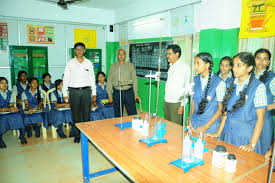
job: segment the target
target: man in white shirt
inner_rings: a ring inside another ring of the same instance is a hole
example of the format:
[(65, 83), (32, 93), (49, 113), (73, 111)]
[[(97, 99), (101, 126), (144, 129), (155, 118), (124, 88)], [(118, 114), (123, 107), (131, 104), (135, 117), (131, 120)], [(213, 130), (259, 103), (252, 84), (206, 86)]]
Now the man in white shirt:
[(169, 45), (167, 48), (167, 59), (170, 64), (169, 70), (168, 71), (168, 75), (165, 88), (164, 111), (164, 117), (165, 119), (178, 124), (182, 125), (183, 121), (183, 116), (184, 104), (187, 102), (183, 100), (183, 98), (182, 94), (184, 89), (190, 81), (191, 74), (190, 70), (190, 66), (179, 59), (181, 55), (181, 49), (178, 45), (174, 44), (175, 45)]
[(68, 101), (68, 90), (69, 92), (69, 99), (72, 115), (73, 124), (74, 132), (74, 142), (79, 144), (80, 140), (80, 131), (76, 128), (74, 124), (80, 122), (85, 122), (90, 121), (91, 105), (92, 101), (96, 101), (96, 91), (95, 78), (93, 64), (89, 60), (84, 57), (85, 51), (85, 45), (80, 42), (74, 45), (75, 58), (71, 59), (67, 64), (64, 72), (63, 83), (63, 89), (62, 87), (64, 101)]

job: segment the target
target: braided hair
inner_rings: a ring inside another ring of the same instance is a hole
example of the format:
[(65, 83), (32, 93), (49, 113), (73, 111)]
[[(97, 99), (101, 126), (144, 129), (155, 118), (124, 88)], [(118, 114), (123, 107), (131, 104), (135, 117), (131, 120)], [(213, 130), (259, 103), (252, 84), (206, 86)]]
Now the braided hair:
[(35, 80), (36, 80), (38, 84), (37, 93), (37, 99), (38, 105), (42, 100), (41, 99), (41, 95), (39, 87), (39, 82), (37, 78), (34, 77), (30, 78), (29, 82), (28, 80), (29, 84), (33, 83), (31, 82)]
[[(260, 49), (259, 49), (255, 52), (254, 56), (256, 60), (257, 54), (262, 53), (266, 53), (268, 55), (268, 59), (271, 60), (271, 54), (269, 50), (267, 49), (262, 48)], [(269, 64), (266, 68), (263, 74), (263, 75), (260, 76), (259, 80), (263, 82), (265, 82), (265, 80), (266, 80), (268, 76), (268, 72), (270, 64), (269, 62)]]
[(206, 63), (209, 63), (210, 64), (209, 71), (209, 75), (207, 84), (204, 97), (203, 100), (202, 98), (199, 104), (199, 109), (198, 114), (203, 114), (207, 103), (208, 102), (207, 99), (208, 91), (210, 87), (211, 76), (212, 74), (213, 62), (212, 57), (209, 53), (203, 52), (198, 54), (194, 57), (198, 57)]
[(56, 90), (54, 91), (56, 95), (57, 99), (57, 103), (62, 103), (61, 100), (60, 96), (58, 94), (58, 88), (57, 87), (64, 81), (61, 79), (57, 79), (55, 82), (55, 86)]
[[(247, 86), (244, 90), (240, 92), (240, 96), (239, 101), (238, 99), (234, 105), (233, 104), (232, 110), (228, 111), (229, 112), (233, 113), (235, 112), (241, 107), (245, 104), (245, 97), (248, 90), (255, 76), (254, 70), (255, 68), (254, 56), (251, 53), (247, 52), (240, 52), (240, 53), (234, 56), (233, 59), (234, 59), (238, 57), (241, 61), (247, 65), (247, 67), (251, 66), (254, 68), (248, 73), (250, 74), (250, 78)], [(235, 88), (234, 81), (234, 79), (227, 90), (222, 103), (223, 104), (223, 108), (222, 112), (224, 116), (226, 111), (227, 113), (227, 105), (230, 98)]]

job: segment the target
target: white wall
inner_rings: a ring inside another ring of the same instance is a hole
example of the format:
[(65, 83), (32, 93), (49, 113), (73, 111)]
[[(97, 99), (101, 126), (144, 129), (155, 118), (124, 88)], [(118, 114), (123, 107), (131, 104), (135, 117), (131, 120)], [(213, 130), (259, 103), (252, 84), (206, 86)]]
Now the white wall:
[(67, 21), (81, 23), (85, 23), (105, 25), (113, 24), (114, 20), (114, 11), (110, 10), (97, 9), (93, 8), (82, 7), (82, 6), (71, 5), (68, 10), (64, 10), (60, 7), (53, 3), (49, 3), (41, 1), (33, 0), (0, 0), (0, 15), (5, 16), (25, 18), (30, 18), (46, 20), (63, 21)]
[[(74, 28), (97, 30), (97, 48), (102, 49), (102, 52), (103, 70), (105, 70), (106, 64), (106, 35), (107, 35), (105, 27), (101, 26), (97, 26), (76, 24), (65, 24), (57, 22), (56, 23), (39, 20), (39, 21), (23, 19), (8, 18), (4, 18), (0, 16), (0, 22), (6, 22), (8, 23), (9, 45), (32, 46), (44, 46), (48, 47), (48, 62), (49, 72), (52, 76), (52, 82), (57, 79), (61, 78), (67, 61), (70, 57), (69, 52), (69, 48), (73, 48), (74, 44)], [(27, 24), (36, 25), (49, 25), (54, 26), (55, 36), (55, 44), (32, 44), (28, 43), (27, 36)], [(0, 52), (0, 75), (8, 78), (10, 82), (9, 52)]]

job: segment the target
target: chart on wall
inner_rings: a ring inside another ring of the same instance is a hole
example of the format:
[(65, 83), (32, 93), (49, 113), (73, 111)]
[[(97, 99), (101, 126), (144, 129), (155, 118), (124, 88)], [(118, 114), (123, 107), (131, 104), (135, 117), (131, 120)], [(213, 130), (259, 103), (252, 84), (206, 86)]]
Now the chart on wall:
[(41, 44), (54, 44), (54, 28), (53, 26), (49, 26), (31, 25), (27, 25), (28, 37), (28, 43)]
[(80, 42), (84, 43), (86, 48), (97, 48), (97, 34), (96, 30), (82, 29), (74, 29), (74, 43)]
[(8, 46), (8, 27), (7, 23), (1, 23), (0, 21), (0, 51), (7, 51), (9, 47)]
[[(151, 72), (154, 73), (158, 71), (159, 60), (159, 56), (160, 52), (159, 50), (160, 42), (151, 42), (149, 43), (138, 43), (130, 44), (130, 54), (129, 52), (130, 62), (132, 62), (135, 66), (136, 72), (138, 77), (143, 77)], [(172, 45), (174, 41), (165, 41), (160, 44), (162, 45), (161, 52), (161, 60), (160, 64), (161, 80), (167, 81), (167, 73), (169, 66), (166, 56), (166, 49), (168, 45)]]

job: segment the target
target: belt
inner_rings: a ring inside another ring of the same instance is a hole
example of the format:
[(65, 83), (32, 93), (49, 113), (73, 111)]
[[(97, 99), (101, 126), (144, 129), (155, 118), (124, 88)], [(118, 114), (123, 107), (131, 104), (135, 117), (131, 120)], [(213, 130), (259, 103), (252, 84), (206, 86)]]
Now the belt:
[(84, 87), (69, 87), (69, 89), (78, 90), (88, 89), (92, 87), (86, 86)]

